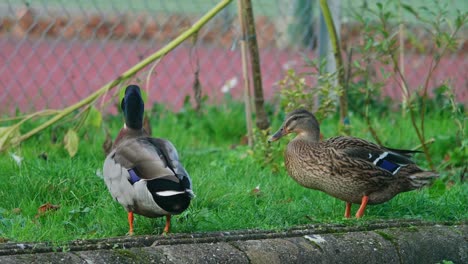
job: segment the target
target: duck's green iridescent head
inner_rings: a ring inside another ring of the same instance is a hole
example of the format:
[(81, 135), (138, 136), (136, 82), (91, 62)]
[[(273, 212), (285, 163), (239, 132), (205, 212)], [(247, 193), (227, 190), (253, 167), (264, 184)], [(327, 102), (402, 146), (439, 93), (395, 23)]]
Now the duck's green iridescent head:
[(124, 98), (122, 99), (121, 106), (125, 119), (125, 123), (127, 127), (134, 129), (141, 129), (143, 125), (144, 103), (141, 95), (140, 88), (136, 85), (129, 85), (126, 89)]

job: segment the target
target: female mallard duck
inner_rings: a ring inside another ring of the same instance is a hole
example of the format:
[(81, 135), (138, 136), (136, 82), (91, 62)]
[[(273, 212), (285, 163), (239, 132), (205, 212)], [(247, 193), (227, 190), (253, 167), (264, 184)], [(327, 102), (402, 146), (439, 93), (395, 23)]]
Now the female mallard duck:
[(319, 125), (314, 115), (302, 108), (289, 113), (279, 130), (268, 140), (273, 142), (290, 133), (297, 133), (296, 137), (288, 143), (285, 153), (285, 164), (289, 175), (302, 186), (322, 191), (346, 202), (345, 217), (349, 219), (352, 203), (361, 205), (355, 216), (359, 218), (363, 216), (367, 204), (379, 204), (389, 200), (399, 193), (409, 191), (420, 188), (430, 183), (432, 179), (438, 177), (437, 173), (420, 169), (410, 158), (415, 151), (386, 148), (358, 138), (338, 136), (324, 141), (319, 140), (320, 134)]
[(193, 196), (191, 179), (179, 160), (177, 151), (169, 140), (149, 137), (143, 128), (144, 103), (141, 96), (139, 87), (135, 85), (130, 85), (126, 89), (121, 105), (125, 119), (124, 127), (120, 131), (114, 143), (111, 151), (106, 158), (103, 169), (104, 180), (113, 198), (117, 200), (128, 212), (129, 234), (133, 235), (133, 227), (134, 213), (149, 217), (157, 217), (166, 216), (166, 224), (163, 233), (169, 233), (171, 215), (179, 214), (187, 209)]

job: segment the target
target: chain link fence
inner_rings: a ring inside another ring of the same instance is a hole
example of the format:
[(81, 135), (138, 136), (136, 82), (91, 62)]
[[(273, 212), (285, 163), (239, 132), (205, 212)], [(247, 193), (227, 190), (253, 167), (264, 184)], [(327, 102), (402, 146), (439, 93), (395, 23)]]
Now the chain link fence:
[[(78, 101), (118, 76), (142, 59), (156, 51), (186, 29), (203, 14), (218, 3), (214, 0), (179, 0), (163, 1), (135, 0), (131, 1), (115, 0), (76, 1), (54, 0), (37, 0), (28, 2), (13, 0), (0, 0), (0, 106), (0, 113), (9, 114), (17, 110), (25, 112), (47, 108), (62, 108)], [(237, 2), (233, 1), (228, 8), (218, 15), (201, 30), (196, 40), (188, 41), (164, 57), (153, 71), (146, 70), (139, 73), (132, 81), (140, 84), (149, 91), (149, 103), (160, 102), (175, 110), (180, 109), (187, 95), (192, 97), (194, 81), (197, 75), (202, 87), (202, 93), (215, 102), (221, 102), (227, 92), (237, 99), (242, 95), (241, 83), (242, 77), (240, 49), (237, 44), (240, 34), (236, 9)], [(304, 54), (312, 58), (317, 57), (317, 16), (301, 16), (300, 12), (318, 14), (318, 1), (253, 0), (257, 34), (260, 52), (264, 93), (267, 100), (273, 99), (279, 88), (276, 83), (284, 77), (285, 69), (302, 67)], [(434, 76), (434, 81), (450, 79), (459, 100), (464, 101), (468, 98), (466, 42), (462, 43), (460, 52), (451, 54), (444, 59), (440, 68)], [(428, 58), (426, 54), (409, 52), (406, 61), (410, 82), (419, 82), (424, 76)], [(352, 20), (343, 13), (341, 35), (344, 44), (359, 36), (359, 32), (353, 31)], [(388, 87), (387, 95), (398, 98), (397, 88)], [(345, 12), (351, 3), (343, 3), (342, 8)]]

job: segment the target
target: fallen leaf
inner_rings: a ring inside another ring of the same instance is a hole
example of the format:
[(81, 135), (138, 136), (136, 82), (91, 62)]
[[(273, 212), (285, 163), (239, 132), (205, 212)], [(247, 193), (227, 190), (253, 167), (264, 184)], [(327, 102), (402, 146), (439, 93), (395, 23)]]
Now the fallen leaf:
[(46, 203), (42, 205), (38, 208), (38, 212), (41, 213), (43, 213), (47, 211), (53, 210), (57, 210), (61, 207), (58, 205), (54, 205), (50, 203)]
[(260, 196), (262, 194), (260, 190), (260, 185), (258, 185), (253, 189), (251, 191), (251, 195), (256, 196)]
[(248, 136), (242, 136), (239, 142), (239, 145), (248, 145)]
[(95, 175), (99, 178), (103, 179), (103, 173), (101, 169), (96, 169)]
[(10, 155), (14, 161), (15, 161), (18, 166), (21, 166), (21, 163), (23, 159), (23, 157), (19, 156), (14, 153), (10, 153)]
[(444, 158), (444, 162), (445, 160), (446, 162), (450, 161), (451, 158), (449, 154), (445, 154)]
[(283, 199), (278, 201), (279, 204), (285, 204), (290, 203), (294, 200), (290, 197), (289, 198)]
[(79, 139), (77, 134), (73, 129), (69, 129), (64, 138), (64, 142), (65, 148), (68, 152), (70, 156), (71, 157), (75, 156), (78, 150)]
[(20, 214), (22, 210), (20, 209), (22, 208), (14, 208), (13, 210), (12, 208), (12, 213), (15, 214)]
[(37, 218), (45, 214), (46, 212), (51, 211), (55, 211), (59, 209), (61, 207), (58, 205), (54, 205), (50, 203), (46, 203), (42, 205), (38, 208), (38, 213), (35, 217)]
[(451, 180), (449, 180), (446, 184), (446, 189), (449, 190), (455, 185), (455, 181)]

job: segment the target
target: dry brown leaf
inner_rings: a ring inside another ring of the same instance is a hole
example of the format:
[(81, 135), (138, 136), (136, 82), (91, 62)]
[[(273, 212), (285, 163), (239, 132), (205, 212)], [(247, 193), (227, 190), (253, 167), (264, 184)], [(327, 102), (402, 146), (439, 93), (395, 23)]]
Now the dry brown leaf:
[(42, 205), (38, 208), (38, 213), (35, 217), (37, 218), (45, 214), (46, 212), (51, 211), (55, 211), (59, 209), (61, 207), (58, 205), (54, 205), (50, 203), (46, 203)]
[(446, 184), (446, 189), (449, 190), (455, 185), (455, 181), (451, 180), (449, 180)]
[(449, 154), (445, 154), (444, 158), (444, 162), (445, 160), (446, 162), (450, 161), (451, 158)]
[(240, 140), (239, 145), (247, 145), (248, 143), (248, 137), (246, 136), (242, 136)]
[(279, 200), (279, 202), (277, 203), (281, 204), (285, 204), (290, 203), (294, 200), (290, 197), (285, 199)]
[(251, 195), (255, 196), (259, 196), (263, 193), (260, 191), (260, 186), (258, 185), (253, 189), (251, 191)]

